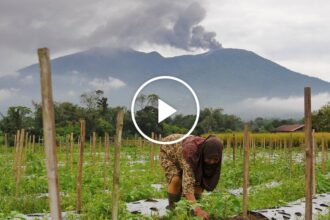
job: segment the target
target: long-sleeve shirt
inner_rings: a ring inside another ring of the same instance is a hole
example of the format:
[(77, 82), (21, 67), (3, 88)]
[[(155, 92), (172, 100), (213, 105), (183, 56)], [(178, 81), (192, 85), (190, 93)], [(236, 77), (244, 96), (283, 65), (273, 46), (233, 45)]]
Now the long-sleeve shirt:
[[(188, 162), (184, 159), (183, 154), (184, 149), (185, 145), (196, 145), (195, 149), (197, 150), (198, 144), (205, 139), (200, 137), (194, 136), (190, 136), (183, 141), (175, 144), (169, 145), (162, 145), (160, 149), (160, 155), (161, 165), (165, 170), (165, 174), (169, 182), (173, 176), (173, 175), (177, 175), (182, 177), (182, 188), (183, 194), (190, 194), (194, 193), (194, 186), (198, 186), (195, 179), (194, 173), (191, 167)], [(182, 134), (173, 134), (163, 138), (163, 141), (172, 141), (177, 139), (183, 136)]]

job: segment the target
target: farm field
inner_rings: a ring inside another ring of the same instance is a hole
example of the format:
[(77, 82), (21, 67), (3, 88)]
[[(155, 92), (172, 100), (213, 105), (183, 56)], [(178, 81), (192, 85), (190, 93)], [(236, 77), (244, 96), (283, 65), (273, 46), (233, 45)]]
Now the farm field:
[[(288, 203), (304, 197), (305, 189), (303, 138), (303, 133), (293, 134), (250, 134), (249, 196), (249, 210), (262, 209), (285, 205)], [(108, 148), (98, 142), (93, 146), (87, 141), (85, 145), (83, 162), (82, 203), (81, 214), (75, 214), (76, 206), (76, 192), (78, 168), (79, 150), (76, 142), (71, 149), (70, 143), (63, 142), (57, 147), (58, 169), (62, 212), (69, 212), (66, 219), (111, 219), (111, 213), (113, 164), (113, 142)], [(0, 219), (24, 218), (22, 214), (43, 213), (49, 213), (48, 191), (44, 149), (42, 145), (26, 143), (23, 149), (20, 161), (17, 167), (16, 148), (2, 146), (3, 141), (1, 136), (0, 141)], [(166, 184), (163, 171), (159, 164), (159, 146), (146, 143), (142, 144), (139, 140), (123, 140), (121, 148), (120, 163), (120, 196), (119, 219), (197, 219), (189, 213), (190, 204), (186, 200), (181, 200), (174, 211), (164, 216), (158, 216), (159, 210), (153, 210), (153, 216), (147, 216), (137, 213), (131, 213), (127, 210), (126, 203), (148, 199), (157, 199), (166, 198)], [(223, 219), (240, 214), (242, 210), (242, 200), (241, 189), (243, 185), (243, 133), (238, 133), (217, 134), (223, 141), (225, 147), (220, 182), (216, 190), (203, 196), (200, 203), (210, 214), (212, 219)], [(330, 193), (330, 165), (328, 145), (330, 141), (330, 133), (319, 133), (315, 135), (316, 157), (316, 194)], [(319, 219), (329, 219), (329, 215), (321, 217)], [(105, 150), (109, 148), (109, 154)]]

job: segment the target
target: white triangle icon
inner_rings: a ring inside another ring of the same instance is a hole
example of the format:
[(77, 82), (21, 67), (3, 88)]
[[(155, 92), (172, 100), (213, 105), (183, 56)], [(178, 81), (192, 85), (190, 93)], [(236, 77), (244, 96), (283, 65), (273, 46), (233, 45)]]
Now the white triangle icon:
[(164, 120), (172, 115), (176, 112), (176, 109), (175, 109), (160, 99), (158, 99), (158, 123), (162, 122)]

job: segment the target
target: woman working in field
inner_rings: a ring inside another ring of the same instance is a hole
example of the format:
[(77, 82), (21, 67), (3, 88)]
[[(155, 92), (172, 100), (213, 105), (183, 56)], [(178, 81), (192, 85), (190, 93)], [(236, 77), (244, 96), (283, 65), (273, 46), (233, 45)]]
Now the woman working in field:
[[(160, 154), (161, 166), (164, 168), (166, 177), (168, 182), (168, 191), (169, 209), (174, 209), (174, 203), (179, 201), (181, 199), (181, 195), (185, 196), (187, 200), (194, 202), (200, 198), (203, 190), (211, 191), (215, 189), (219, 180), (221, 167), (223, 144), (219, 139), (212, 135), (211, 135), (206, 138), (195, 136), (190, 136), (186, 138), (181, 142), (171, 145), (162, 145), (160, 149)], [(208, 213), (203, 210), (198, 206), (194, 211), (195, 215), (208, 220)], [(163, 141), (172, 141), (184, 136), (180, 134), (174, 134), (164, 138)]]

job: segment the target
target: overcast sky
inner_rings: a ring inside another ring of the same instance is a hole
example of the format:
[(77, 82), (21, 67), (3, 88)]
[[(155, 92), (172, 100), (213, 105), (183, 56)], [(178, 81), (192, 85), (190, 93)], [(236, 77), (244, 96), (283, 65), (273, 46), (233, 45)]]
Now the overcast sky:
[(276, 62), (292, 70), (330, 81), (330, 0), (324, 0), (313, 1), (307, 0), (278, 0), (274, 1), (254, 0), (207, 0), (195, 2), (190, 0), (171, 1), (163, 0), (136, 0), (126, 1), (104, 0), (99, 1), (81, 0), (58, 0), (54, 1), (46, 0), (0, 0), (0, 76), (14, 74), (16, 70), (30, 64), (37, 62), (36, 48), (46, 46), (51, 49), (52, 58), (97, 46), (126, 46), (141, 50), (148, 51), (156, 50), (166, 56), (197, 53), (210, 49), (225, 47), (247, 49)]

